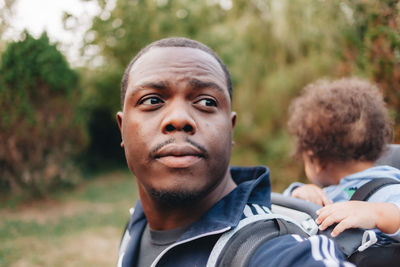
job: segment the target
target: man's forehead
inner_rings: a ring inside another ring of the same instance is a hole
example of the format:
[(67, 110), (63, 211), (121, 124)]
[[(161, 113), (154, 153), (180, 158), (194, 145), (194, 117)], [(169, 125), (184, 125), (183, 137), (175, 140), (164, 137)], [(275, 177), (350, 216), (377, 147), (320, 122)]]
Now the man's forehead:
[(154, 69), (161, 67), (182, 68), (189, 70), (189, 67), (196, 67), (204, 69), (207, 69), (217, 75), (223, 76), (225, 81), (225, 74), (219, 62), (210, 54), (197, 48), (185, 47), (151, 47), (148, 51), (138, 58), (131, 68), (130, 72), (130, 76), (136, 76), (141, 74), (145, 70), (150, 72)]

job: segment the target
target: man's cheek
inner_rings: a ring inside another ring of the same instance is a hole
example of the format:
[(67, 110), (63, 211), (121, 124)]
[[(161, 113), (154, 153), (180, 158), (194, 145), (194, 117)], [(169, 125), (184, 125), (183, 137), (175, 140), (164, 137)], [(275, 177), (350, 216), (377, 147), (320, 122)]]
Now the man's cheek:
[(227, 154), (229, 154), (231, 150), (231, 137), (229, 136), (225, 137), (227, 138), (221, 139), (214, 139), (212, 143), (210, 144), (210, 148), (214, 151), (215, 157), (221, 160), (227, 157)]

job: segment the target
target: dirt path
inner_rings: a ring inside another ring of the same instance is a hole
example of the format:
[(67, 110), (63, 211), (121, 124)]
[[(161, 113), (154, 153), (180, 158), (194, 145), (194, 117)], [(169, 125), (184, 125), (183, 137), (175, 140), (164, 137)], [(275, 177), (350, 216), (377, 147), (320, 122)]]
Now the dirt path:
[(31, 267), (54, 266), (76, 267), (87, 266), (116, 266), (117, 262), (120, 230), (110, 227), (95, 230), (85, 231), (63, 238), (57, 241), (55, 247), (53, 242), (44, 241), (38, 242), (38, 240), (30, 237), (26, 238), (20, 238), (16, 241), (19, 247), (30, 248), (23, 257), (10, 265), (13, 267)]

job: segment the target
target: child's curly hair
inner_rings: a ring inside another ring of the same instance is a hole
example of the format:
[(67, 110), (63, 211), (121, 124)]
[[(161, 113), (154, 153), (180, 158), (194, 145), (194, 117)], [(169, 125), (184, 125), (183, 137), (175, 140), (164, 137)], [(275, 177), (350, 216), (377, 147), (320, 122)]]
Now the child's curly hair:
[(296, 156), (300, 156), (305, 151), (312, 151), (314, 156), (322, 160), (335, 160), (344, 161), (348, 160), (371, 161), (376, 161), (383, 151), (387, 143), (391, 142), (393, 137), (392, 126), (382, 95), (376, 86), (366, 81), (356, 78), (345, 78), (331, 82), (322, 80), (307, 86), (303, 89), (302, 95), (295, 99), (290, 106), (288, 127), (290, 132), (297, 138)]

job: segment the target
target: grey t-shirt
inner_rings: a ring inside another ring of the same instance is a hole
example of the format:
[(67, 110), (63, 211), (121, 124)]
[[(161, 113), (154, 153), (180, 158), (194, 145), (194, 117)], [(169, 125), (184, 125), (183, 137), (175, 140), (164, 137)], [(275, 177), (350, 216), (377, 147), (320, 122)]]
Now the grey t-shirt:
[(147, 224), (146, 224), (141, 240), (137, 267), (149, 267), (160, 253), (166, 248), (180, 238), (180, 237), (191, 225), (187, 225), (173, 229), (169, 230), (159, 231), (155, 230), (151, 230)]

